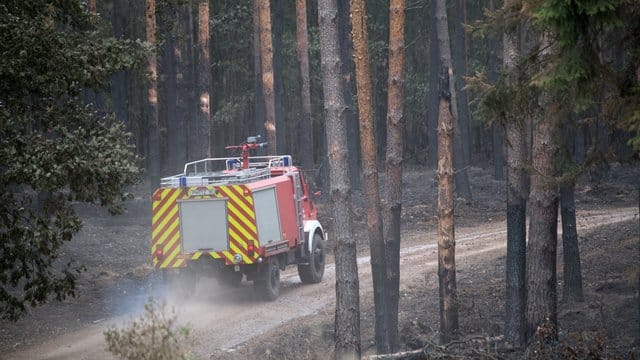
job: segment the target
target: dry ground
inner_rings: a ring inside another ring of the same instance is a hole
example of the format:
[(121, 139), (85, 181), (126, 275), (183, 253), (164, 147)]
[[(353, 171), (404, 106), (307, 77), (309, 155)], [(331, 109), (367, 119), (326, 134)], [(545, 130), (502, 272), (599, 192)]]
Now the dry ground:
[[(81, 277), (79, 297), (62, 303), (54, 302), (32, 311), (17, 323), (0, 323), (0, 353), (15, 359), (48, 358), (110, 358), (104, 350), (102, 332), (106, 327), (120, 324), (139, 312), (148, 296), (163, 297), (163, 290), (158, 275), (149, 265), (149, 202), (142, 197), (131, 203), (127, 216), (112, 218), (92, 206), (78, 208), (86, 220), (83, 232), (65, 248), (65, 257), (77, 259), (89, 269)], [(581, 182), (576, 191), (579, 233), (585, 288), (585, 302), (577, 305), (560, 305), (561, 351), (599, 351), (624, 357), (635, 351), (637, 358), (638, 318), (637, 275), (640, 262), (638, 204), (638, 183), (640, 168), (634, 166), (614, 166), (600, 183)], [(333, 336), (333, 266), (328, 264), (325, 280), (319, 285), (301, 286), (293, 268), (284, 274), (283, 295), (274, 303), (263, 303), (255, 298), (247, 285), (234, 290), (220, 289), (214, 282), (202, 284), (193, 300), (180, 305), (180, 321), (192, 325), (193, 357), (238, 359), (251, 358), (327, 358), (331, 356)], [(458, 285), (460, 296), (460, 336), (500, 336), (503, 325), (505, 231), (504, 218), (504, 182), (493, 180), (489, 171), (473, 168), (470, 173), (475, 199), (468, 203), (458, 200), (456, 210)], [(435, 236), (437, 191), (433, 172), (422, 169), (406, 169), (403, 184), (403, 241), (400, 319), (402, 345), (405, 350), (421, 348), (435, 341), (438, 324), (438, 309)], [(373, 309), (362, 198), (357, 191), (354, 197), (361, 280), (362, 343), (364, 353), (373, 354)], [(330, 213), (321, 201), (321, 221), (330, 225)], [(502, 352), (500, 356), (519, 357), (517, 352)], [(473, 344), (472, 351), (482, 350), (484, 345)]]

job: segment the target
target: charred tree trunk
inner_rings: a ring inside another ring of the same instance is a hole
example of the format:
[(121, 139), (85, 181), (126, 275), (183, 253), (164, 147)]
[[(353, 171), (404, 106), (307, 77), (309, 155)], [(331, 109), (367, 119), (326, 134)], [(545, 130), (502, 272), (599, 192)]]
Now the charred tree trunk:
[[(155, 50), (149, 55), (147, 68), (149, 75), (147, 87), (148, 130), (149, 132), (147, 166), (149, 173), (150, 186), (152, 191), (159, 186), (160, 180), (160, 145), (157, 85), (157, 58)], [(146, 41), (153, 45), (156, 46), (156, 7), (155, 0), (146, 0), (145, 22), (146, 26)]]
[(351, 358), (359, 358), (361, 350), (360, 338), (359, 283), (356, 259), (356, 246), (352, 227), (346, 131), (345, 114), (345, 105), (340, 80), (340, 63), (337, 10), (336, 0), (318, 0), (321, 61), (329, 164), (330, 168), (330, 189), (336, 240), (335, 254), (336, 276), (335, 350), (336, 359)]
[[(526, 341), (525, 310), (526, 291), (525, 286), (526, 256), (526, 222), (527, 178), (525, 167), (527, 162), (526, 133), (524, 121), (517, 118), (507, 119), (506, 134), (508, 146), (506, 150), (507, 166), (507, 248), (506, 265), (505, 340), (517, 347), (523, 347)], [(517, 36), (505, 32), (503, 43), (503, 58), (505, 71), (508, 72), (512, 70), (518, 55)]]
[(437, 144), (438, 109), (439, 103), (438, 87), (439, 71), (440, 67), (439, 62), (438, 38), (437, 33), (436, 0), (429, 0), (429, 58), (428, 83), (427, 116), (427, 136), (428, 140), (427, 163), (432, 168), (437, 168), (437, 157), (438, 153)]
[(375, 339), (377, 354), (390, 353), (387, 337), (388, 333), (385, 312), (388, 308), (386, 302), (388, 292), (385, 289), (385, 250), (383, 236), (383, 226), (381, 214), (381, 208), (374, 128), (374, 121), (372, 101), (372, 88), (369, 58), (367, 45), (368, 41), (365, 0), (351, 0), (350, 10), (352, 25), (352, 35), (353, 39), (359, 121), (360, 144), (362, 157), (363, 177), (363, 192), (365, 199), (367, 218), (367, 231), (369, 240), (374, 296), (375, 324)]
[(209, 28), (209, 4), (208, 0), (200, 0), (198, 7), (198, 63), (196, 77), (198, 80), (198, 110), (197, 123), (195, 127), (197, 132), (192, 140), (193, 144), (193, 153), (197, 159), (212, 156), (211, 138), (212, 136), (211, 129), (210, 97), (211, 85), (210, 41)]
[(386, 317), (389, 352), (394, 352), (398, 350), (398, 310), (400, 275), (400, 235), (402, 199), (402, 172), (404, 145), (403, 99), (404, 53), (404, 42), (405, 4), (404, 0), (390, 0), (389, 57), (387, 116), (386, 193), (384, 224), (384, 232), (386, 267), (386, 282), (385, 289), (388, 295)]
[[(347, 127), (347, 139), (359, 139), (359, 132), (358, 119), (355, 115), (356, 111), (356, 106), (354, 102), (354, 85), (352, 75), (354, 72), (354, 66), (352, 49), (353, 45), (351, 37), (351, 22), (349, 18), (350, 10), (349, 0), (338, 1), (340, 54), (342, 63), (341, 70), (341, 79), (344, 95), (345, 104), (347, 107), (346, 115)], [(350, 172), (351, 189), (361, 189), (360, 168), (360, 151), (358, 141), (348, 141), (348, 152)]]
[(196, 88), (196, 71), (194, 31), (193, 8), (191, 0), (189, 0), (181, 6), (181, 17), (185, 27), (184, 31), (185, 35), (184, 54), (185, 63), (184, 70), (184, 79), (183, 92), (181, 95), (184, 109), (187, 140), (186, 147), (187, 161), (197, 160), (200, 151), (195, 149), (194, 142), (200, 136), (197, 122), (198, 104)]
[(580, 255), (576, 223), (576, 213), (574, 197), (575, 182), (573, 181), (560, 187), (560, 204), (563, 234), (562, 232), (563, 254), (563, 274), (564, 278), (563, 299), (564, 303), (574, 303), (584, 301), (583, 294)]
[[(453, 120), (452, 105), (449, 92), (449, 76), (451, 69), (443, 68), (442, 77), (440, 85), (438, 143), (438, 265), (440, 316), (440, 343), (445, 343), (455, 336), (458, 329), (458, 308), (455, 261), (454, 199), (455, 193), (454, 189), (453, 150)], [(445, 0), (437, 0), (439, 10), (443, 10)], [(438, 32), (442, 30), (439, 25)]]
[(268, 145), (266, 151), (268, 155), (276, 155), (277, 147), (275, 113), (274, 75), (273, 66), (273, 55), (272, 40), (271, 21), (270, 0), (256, 0), (259, 5), (260, 31), (260, 50), (262, 81), (262, 88), (265, 104), (265, 117), (264, 128), (266, 132)]
[(296, 43), (301, 85), (301, 108), (300, 131), (300, 138), (299, 147), (301, 155), (302, 165), (304, 169), (311, 169), (313, 166), (313, 137), (311, 113), (310, 83), (309, 70), (309, 48), (307, 18), (307, 11), (306, 0), (296, 0)]

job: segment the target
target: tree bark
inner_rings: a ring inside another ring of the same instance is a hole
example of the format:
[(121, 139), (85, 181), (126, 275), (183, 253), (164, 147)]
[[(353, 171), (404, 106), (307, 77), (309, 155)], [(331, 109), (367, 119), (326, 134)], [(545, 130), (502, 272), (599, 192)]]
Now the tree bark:
[(265, 104), (265, 117), (264, 128), (266, 132), (268, 145), (266, 151), (268, 155), (275, 155), (277, 150), (275, 114), (274, 74), (273, 65), (273, 56), (271, 22), (270, 0), (256, 0), (259, 5), (260, 31), (260, 50), (262, 78), (262, 88)]
[(311, 111), (309, 67), (309, 49), (306, 0), (296, 0), (296, 44), (299, 68), (300, 72), (300, 81), (301, 93), (300, 146), (299, 146), (303, 168), (308, 169), (313, 168), (313, 138)]
[(469, 201), (471, 200), (471, 191), (468, 176), (467, 165), (464, 161), (460, 125), (458, 118), (458, 109), (455, 82), (455, 73), (452, 65), (451, 48), (446, 8), (446, 3), (442, 1), (437, 0), (436, 5), (436, 23), (438, 42), (440, 65), (449, 69), (449, 80), (451, 102), (454, 127), (454, 145), (453, 159), (455, 171), (455, 184), (456, 196), (463, 198)]
[[(557, 340), (557, 276), (556, 271), (557, 235), (558, 190), (554, 179), (555, 169), (553, 158), (557, 150), (557, 145), (555, 141), (556, 123), (554, 117), (559, 111), (559, 106), (551, 98), (549, 94), (543, 93), (540, 98), (540, 102), (546, 113), (536, 124), (533, 141), (532, 168), (530, 202), (531, 207), (530, 218), (529, 241), (527, 245), (527, 305), (526, 309), (528, 338), (539, 336), (545, 339)], [(542, 46), (548, 50), (543, 51), (543, 61), (550, 51), (546, 34)]]
[(187, 137), (186, 145), (187, 161), (192, 161), (202, 157), (200, 155), (200, 150), (196, 150), (196, 145), (200, 144), (201, 136), (199, 130), (197, 121), (198, 107), (196, 79), (196, 65), (194, 32), (193, 9), (192, 1), (189, 0), (181, 6), (182, 20), (185, 27), (185, 43), (183, 48), (185, 61), (184, 77), (183, 98), (186, 119), (185, 121)]
[[(526, 293), (525, 284), (526, 258), (526, 224), (527, 178), (525, 167), (527, 160), (525, 123), (520, 119), (515, 117), (507, 120), (505, 127), (508, 146), (506, 150), (507, 166), (507, 252), (506, 263), (505, 340), (517, 347), (523, 347), (526, 341), (525, 310)], [(507, 73), (512, 70), (518, 55), (517, 35), (505, 33), (503, 39), (503, 53), (504, 69)]]
[(283, 18), (281, 0), (274, 0), (273, 5), (272, 20), (273, 24), (272, 28), (273, 32), (273, 63), (274, 85), (274, 114), (276, 127), (279, 131), (281, 136), (276, 136), (277, 143), (274, 149), (281, 153), (289, 153), (287, 146), (287, 129), (284, 124), (284, 120), (282, 100), (284, 91), (283, 88), (282, 61), (282, 24)]
[(390, 0), (389, 54), (389, 61), (387, 115), (386, 192), (387, 196), (385, 201), (384, 230), (386, 268), (386, 283), (385, 288), (388, 294), (387, 309), (387, 335), (389, 346), (388, 352), (395, 352), (399, 349), (398, 336), (398, 310), (400, 275), (400, 237), (402, 198), (402, 172), (404, 145), (403, 97), (404, 69), (404, 44), (405, 4), (404, 0)]
[(253, 57), (254, 63), (255, 91), (254, 103), (255, 131), (257, 134), (263, 132), (265, 121), (265, 102), (263, 93), (262, 78), (261, 53), (260, 34), (261, 33), (260, 26), (260, 7), (259, 0), (253, 0)]
[[(458, 307), (455, 260), (454, 198), (455, 194), (453, 174), (453, 119), (452, 106), (449, 93), (449, 77), (451, 69), (443, 68), (440, 90), (438, 138), (438, 263), (440, 318), (440, 343), (447, 343), (455, 336), (458, 329)], [(444, 8), (444, 0), (437, 0), (439, 15)], [(441, 30), (439, 26), (439, 35)]]
[[(503, 156), (504, 145), (503, 141), (504, 135), (504, 128), (498, 123), (494, 121), (491, 126), (492, 142), (492, 154), (494, 169), (494, 178), (497, 180), (504, 180), (504, 154)], [(487, 38), (487, 46), (489, 50), (487, 69), (488, 71), (488, 79), (491, 84), (495, 84), (498, 79), (498, 52), (497, 54), (499, 39), (494, 35), (489, 35)], [(489, 11), (495, 11), (495, 7), (494, 0), (489, 0)]]
[(360, 144), (362, 157), (363, 177), (363, 194), (365, 199), (367, 218), (367, 232), (369, 240), (374, 296), (375, 324), (375, 340), (377, 353), (389, 353), (388, 330), (385, 313), (388, 308), (386, 302), (388, 292), (385, 289), (385, 249), (383, 235), (383, 225), (381, 213), (381, 208), (374, 127), (374, 120), (372, 104), (372, 91), (370, 67), (368, 51), (368, 36), (366, 20), (366, 9), (364, 0), (351, 0), (350, 10), (352, 25), (352, 35), (353, 39), (359, 121)]
[(200, 158), (211, 157), (212, 151), (211, 136), (212, 138), (211, 127), (210, 99), (211, 83), (210, 44), (209, 23), (209, 4), (208, 0), (200, 0), (198, 7), (198, 63), (196, 77), (198, 80), (198, 95), (199, 107), (196, 127), (198, 133), (193, 139), (193, 152), (196, 158)]
[(346, 109), (341, 88), (339, 42), (337, 24), (337, 9), (336, 0), (318, 0), (321, 61), (329, 164), (330, 168), (330, 189), (336, 240), (336, 245), (334, 249), (336, 270), (335, 354), (336, 359), (351, 358), (359, 358), (361, 350), (360, 338), (359, 287), (355, 240), (353, 232), (351, 213), (351, 197), (349, 183), (345, 113)]
[[(345, 104), (347, 107), (346, 115), (347, 127), (347, 139), (359, 139), (359, 130), (358, 119), (356, 116), (356, 105), (354, 102), (354, 88), (353, 77), (354, 71), (353, 52), (352, 54), (353, 45), (351, 37), (351, 22), (349, 18), (350, 10), (349, 0), (338, 1), (338, 17), (339, 29), (340, 51), (341, 60), (342, 64), (341, 69), (341, 79), (344, 95)], [(361, 189), (361, 180), (360, 151), (358, 141), (349, 141), (347, 145), (348, 149), (351, 189)]]
[(584, 301), (583, 295), (580, 254), (576, 224), (576, 213), (574, 197), (575, 181), (571, 182), (560, 187), (560, 203), (562, 224), (563, 234), (562, 232), (563, 254), (563, 275), (564, 279), (563, 296), (564, 303), (574, 303)]
[(466, 10), (464, 4), (464, 0), (453, 0), (454, 6), (452, 14), (452, 19), (454, 30), (453, 53), (453, 57), (455, 72), (455, 90), (458, 112), (456, 118), (459, 125), (459, 130), (455, 128), (454, 132), (460, 132), (455, 136), (460, 138), (463, 157), (460, 167), (467, 167), (471, 162), (470, 154), (471, 142), (470, 130), (471, 118), (468, 103), (466, 90), (463, 89), (465, 85), (463, 77), (466, 76), (467, 69), (466, 58), (466, 34), (464, 28), (464, 19), (463, 14)]
[[(160, 151), (159, 128), (158, 106), (157, 83), (157, 58), (155, 50), (148, 57), (148, 63), (147, 67), (149, 75), (147, 87), (147, 99), (148, 121), (149, 136), (148, 143), (149, 149), (148, 153), (147, 166), (149, 173), (150, 187), (153, 192), (160, 184)], [(156, 46), (156, 8), (155, 0), (146, 0), (145, 22), (146, 26), (146, 41), (153, 45)]]
[(177, 60), (180, 55), (180, 51), (176, 35), (179, 30), (180, 18), (180, 14), (177, 9), (173, 4), (167, 4), (167, 23), (171, 22), (172, 33), (167, 34), (164, 46), (163, 53), (165, 73), (165, 81), (164, 81), (166, 100), (166, 143), (167, 147), (166, 158), (167, 172), (173, 174), (180, 172), (186, 160), (186, 156), (184, 124), (184, 119), (178, 115), (177, 106), (178, 99), (177, 90)]
[(437, 33), (436, 0), (429, 0), (429, 21), (430, 25), (429, 32), (429, 64), (428, 77), (429, 75), (428, 86), (427, 113), (427, 136), (428, 140), (427, 163), (432, 168), (437, 168), (438, 151), (437, 146), (437, 133), (439, 106), (438, 84), (440, 64), (439, 66), (439, 59), (438, 38)]

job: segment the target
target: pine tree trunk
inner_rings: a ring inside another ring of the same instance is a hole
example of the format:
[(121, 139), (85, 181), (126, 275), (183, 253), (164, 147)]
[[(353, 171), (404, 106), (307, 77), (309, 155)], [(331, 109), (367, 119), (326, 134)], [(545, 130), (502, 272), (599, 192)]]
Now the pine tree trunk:
[(181, 8), (182, 15), (181, 16), (184, 23), (185, 42), (183, 50), (185, 57), (184, 80), (182, 99), (186, 118), (185, 121), (187, 138), (186, 145), (187, 161), (193, 161), (200, 158), (199, 150), (196, 150), (194, 142), (198, 142), (200, 136), (197, 121), (198, 105), (196, 83), (196, 68), (194, 31), (193, 10), (192, 1), (188, 0)]
[[(112, 77), (111, 83), (112, 105), (116, 118), (124, 123), (127, 129), (131, 131), (126, 106), (127, 97), (126, 76), (126, 72), (122, 70), (118, 70)], [(114, 0), (113, 4), (112, 21), (112, 26), (115, 37), (121, 39), (124, 34), (124, 19), (126, 12), (125, 7), (126, 2), (123, 0)]]
[(404, 0), (391, 0), (390, 4), (389, 51), (389, 63), (387, 113), (387, 142), (386, 165), (386, 181), (387, 195), (385, 203), (384, 232), (386, 267), (386, 283), (385, 288), (388, 298), (386, 316), (387, 314), (387, 335), (389, 346), (389, 352), (395, 352), (399, 349), (398, 336), (398, 310), (400, 275), (400, 237), (402, 198), (402, 170), (404, 146), (403, 96), (404, 70), (404, 44), (405, 4)]
[(261, 134), (264, 129), (265, 119), (265, 102), (263, 93), (262, 78), (261, 52), (260, 35), (261, 32), (260, 27), (260, 0), (254, 0), (253, 3), (253, 53), (254, 67), (255, 89), (254, 105), (255, 129), (255, 134)]
[(369, 58), (367, 45), (368, 41), (365, 0), (351, 0), (350, 10), (352, 25), (352, 35), (353, 39), (359, 121), (360, 144), (362, 157), (363, 179), (363, 193), (365, 200), (367, 219), (367, 232), (369, 240), (374, 296), (375, 324), (375, 340), (377, 353), (381, 354), (390, 352), (387, 335), (388, 329), (385, 313), (388, 308), (386, 302), (388, 293), (385, 289), (385, 250), (383, 236), (383, 226), (380, 200), (375, 137), (374, 132), (374, 120), (372, 104), (372, 90)]
[[(529, 203), (531, 207), (529, 235), (526, 264), (527, 270), (527, 334), (530, 339), (534, 336), (538, 336), (548, 339), (557, 339), (557, 276), (556, 272), (558, 192), (554, 177), (555, 175), (554, 156), (557, 150), (556, 139), (556, 122), (554, 118), (559, 111), (559, 106), (551, 99), (551, 95), (543, 93), (540, 99), (541, 106), (545, 109), (545, 114), (538, 121), (535, 128), (533, 142), (531, 188)], [(547, 34), (543, 40), (543, 56), (547, 55), (551, 50), (548, 45)]]
[(302, 165), (304, 169), (313, 169), (313, 137), (311, 113), (310, 85), (309, 68), (309, 48), (307, 18), (307, 11), (306, 0), (296, 0), (296, 42), (301, 84), (301, 97), (300, 142), (299, 147), (301, 155)]
[(274, 73), (273, 68), (273, 55), (272, 40), (271, 21), (270, 0), (256, 0), (259, 5), (260, 31), (260, 50), (262, 81), (262, 88), (265, 105), (265, 117), (264, 128), (266, 132), (268, 144), (266, 152), (269, 156), (276, 154), (277, 148), (275, 114)]
[(209, 27), (209, 4), (208, 0), (199, 0), (198, 9), (198, 63), (196, 75), (196, 79), (198, 79), (198, 110), (197, 123), (195, 127), (197, 132), (192, 140), (193, 148), (193, 152), (196, 158), (203, 158), (212, 156), (211, 137), (212, 137), (211, 126), (210, 100), (211, 82), (210, 42)]
[(272, 18), (273, 24), (273, 63), (274, 85), (274, 114), (276, 127), (279, 131), (281, 136), (276, 136), (277, 143), (275, 149), (281, 153), (289, 153), (286, 139), (288, 138), (287, 129), (284, 124), (283, 108), (282, 101), (284, 91), (283, 88), (282, 65), (282, 11), (281, 0), (273, 0), (273, 14)]
[(581, 265), (576, 224), (576, 213), (574, 197), (575, 181), (560, 187), (560, 204), (563, 234), (562, 232), (563, 254), (563, 274), (564, 278), (563, 299), (564, 303), (574, 303), (584, 301), (583, 295)]
[[(505, 127), (508, 146), (506, 150), (507, 166), (507, 252), (506, 263), (505, 340), (517, 347), (522, 347), (526, 342), (525, 312), (526, 291), (525, 287), (526, 255), (526, 224), (527, 178), (525, 167), (527, 161), (525, 124), (521, 119), (509, 119)], [(518, 55), (517, 35), (504, 33), (503, 52), (504, 70), (508, 72), (512, 70)]]
[[(148, 145), (149, 149), (148, 153), (147, 166), (149, 173), (150, 187), (153, 191), (160, 185), (160, 149), (159, 128), (158, 105), (157, 82), (157, 57), (155, 51), (148, 56), (148, 71), (149, 75), (147, 89), (148, 128), (149, 134)], [(156, 12), (155, 0), (146, 0), (145, 22), (146, 26), (146, 40), (151, 44), (156, 45)]]
[(471, 193), (467, 169), (467, 165), (464, 161), (464, 150), (462, 146), (463, 142), (460, 131), (461, 127), (458, 118), (458, 109), (454, 70), (452, 65), (451, 48), (446, 8), (446, 3), (437, 0), (436, 13), (436, 26), (437, 30), (440, 65), (449, 69), (450, 83), (449, 81), (454, 127), (453, 159), (455, 171), (455, 186), (456, 196), (463, 198), (469, 201), (471, 200)]
[(438, 153), (437, 144), (438, 109), (439, 103), (438, 87), (439, 71), (440, 68), (437, 29), (436, 4), (437, 0), (429, 0), (429, 58), (428, 83), (427, 116), (427, 136), (428, 140), (427, 163), (432, 168), (437, 168), (437, 158)]
[(442, 342), (446, 342), (454, 335), (458, 328), (458, 311), (455, 260), (454, 212), (454, 201), (456, 192), (453, 185), (454, 179), (453, 163), (456, 149), (454, 149), (455, 123), (455, 89), (454, 82), (455, 78), (451, 62), (451, 53), (448, 24), (445, 0), (436, 0), (436, 7), (437, 29), (439, 58), (442, 70), (439, 88), (440, 98), (439, 102), (438, 131), (438, 222), (439, 234), (438, 241), (440, 309), (440, 329)]
[[(447, 343), (455, 336), (458, 329), (458, 307), (455, 260), (454, 200), (455, 193), (454, 189), (453, 150), (453, 121), (452, 106), (449, 95), (449, 79), (450, 69), (443, 68), (442, 77), (440, 84), (439, 119), (438, 134), (438, 263), (440, 318), (440, 343)], [(438, 0), (438, 11), (444, 10), (444, 0)], [(441, 30), (439, 25), (439, 35)]]
[(351, 37), (350, 5), (348, 0), (338, 1), (338, 18), (340, 47), (341, 65), (341, 81), (344, 94), (345, 105), (347, 106), (346, 116), (347, 126), (348, 150), (351, 189), (361, 189), (361, 156), (358, 141), (353, 141), (359, 138), (359, 130), (358, 119), (356, 115), (356, 105), (354, 101), (354, 86), (353, 77), (354, 71), (353, 50), (353, 45)]
[(459, 125), (458, 129), (453, 130), (460, 133), (454, 135), (460, 139), (463, 156), (460, 165), (455, 169), (468, 166), (471, 162), (470, 154), (471, 140), (470, 130), (471, 118), (468, 103), (466, 90), (463, 89), (465, 85), (463, 77), (466, 76), (466, 35), (463, 22), (464, 22), (463, 14), (466, 10), (463, 2), (466, 0), (453, 0), (454, 6), (452, 13), (452, 21), (454, 29), (453, 54), (455, 81), (455, 89), (456, 103), (458, 111), (456, 119)]
[(163, 51), (163, 60), (165, 72), (165, 79), (164, 83), (166, 99), (166, 130), (167, 159), (166, 163), (167, 169), (167, 173), (174, 174), (180, 172), (186, 160), (186, 150), (184, 147), (184, 125), (182, 117), (178, 117), (177, 104), (178, 99), (177, 92), (177, 58), (180, 54), (176, 37), (176, 33), (179, 28), (179, 13), (173, 4), (166, 4), (167, 10), (166, 17), (172, 24), (173, 33), (167, 34)]
[(345, 114), (345, 106), (340, 81), (340, 58), (337, 22), (337, 9), (336, 0), (318, 0), (321, 61), (329, 164), (330, 168), (331, 196), (336, 242), (334, 250), (336, 270), (335, 354), (336, 359), (351, 358), (359, 358), (361, 349), (360, 339), (359, 286), (358, 272), (356, 260), (356, 245), (352, 227), (346, 131)]

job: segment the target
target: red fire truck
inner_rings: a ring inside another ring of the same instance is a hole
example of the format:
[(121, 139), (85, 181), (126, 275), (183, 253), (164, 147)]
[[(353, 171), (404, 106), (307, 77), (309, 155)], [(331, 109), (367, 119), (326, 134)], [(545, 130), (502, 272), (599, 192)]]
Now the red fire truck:
[(296, 264), (299, 276), (303, 283), (319, 283), (323, 277), (325, 261), (323, 247), (327, 236), (317, 218), (317, 211), (302, 172), (293, 164), (291, 155), (249, 157), (249, 150), (263, 147), (266, 143), (258, 143), (259, 136), (248, 138), (243, 144), (226, 148), (243, 150), (240, 157), (220, 158), (209, 158), (187, 163), (183, 173), (161, 179), (161, 187), (155, 191), (152, 198), (153, 207), (151, 252), (154, 265), (161, 270), (171, 289), (186, 296), (193, 292), (198, 278), (204, 276), (213, 276), (223, 285), (236, 286), (245, 278), (253, 283), (255, 291), (266, 300), (276, 300), (280, 291), (280, 271), (290, 264)]

